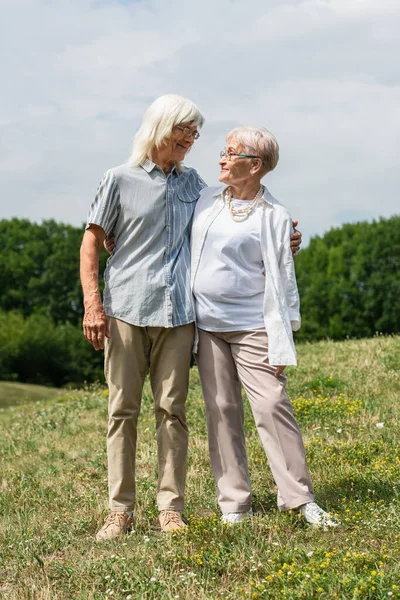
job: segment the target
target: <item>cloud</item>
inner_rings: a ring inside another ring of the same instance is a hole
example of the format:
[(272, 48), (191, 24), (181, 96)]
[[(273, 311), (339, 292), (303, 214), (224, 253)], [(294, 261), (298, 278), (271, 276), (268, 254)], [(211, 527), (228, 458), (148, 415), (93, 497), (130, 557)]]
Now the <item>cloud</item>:
[(395, 0), (312, 0), (302, 1), (254, 0), (251, 4), (230, 0), (189, 3), (183, 0), (134, 2), (88, 1), (57, 2), (16, 0), (4, 2), (0, 34), (3, 42), (2, 81), (7, 83), (7, 94), (0, 100), (1, 154), (1, 217), (51, 218), (81, 224), (103, 171), (124, 161), (130, 152), (131, 141), (146, 107), (158, 95), (169, 92), (186, 94), (199, 105), (207, 119), (202, 135), (188, 159), (211, 184), (218, 179), (218, 151), (223, 147), (225, 133), (238, 124), (260, 124), (268, 127), (278, 138), (282, 155), (277, 170), (265, 179), (270, 190), (300, 219), (305, 238), (348, 220), (388, 216), (398, 211), (397, 191), (399, 184), (396, 141), (400, 132), (400, 88), (397, 61), (400, 43), (397, 35), (400, 11)]

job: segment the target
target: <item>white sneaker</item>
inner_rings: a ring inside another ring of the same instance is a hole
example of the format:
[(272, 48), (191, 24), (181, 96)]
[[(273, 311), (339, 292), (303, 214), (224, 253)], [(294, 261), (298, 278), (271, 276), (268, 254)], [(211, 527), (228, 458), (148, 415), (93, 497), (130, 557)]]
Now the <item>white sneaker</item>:
[(325, 511), (314, 502), (310, 502), (305, 504), (300, 507), (300, 513), (304, 516), (306, 520), (312, 527), (317, 529), (321, 527), (324, 531), (331, 527), (336, 527), (341, 524), (332, 518), (329, 513)]
[(221, 518), (222, 522), (230, 525), (239, 523), (253, 516), (253, 512), (251, 507), (249, 511), (245, 512), (235, 513), (227, 513), (223, 514)]

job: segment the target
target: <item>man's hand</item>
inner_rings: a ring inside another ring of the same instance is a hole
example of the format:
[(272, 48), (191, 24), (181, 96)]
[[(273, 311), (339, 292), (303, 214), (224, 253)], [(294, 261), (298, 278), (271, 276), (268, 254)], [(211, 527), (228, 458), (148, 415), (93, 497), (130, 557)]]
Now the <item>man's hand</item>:
[(111, 234), (105, 238), (104, 243), (104, 247), (109, 254), (111, 255), (113, 252), (115, 248), (115, 239), (113, 234)]
[(285, 365), (275, 366), (275, 377), (278, 378), (283, 372), (285, 368)]
[(295, 258), (300, 248), (302, 240), (302, 236), (301, 232), (296, 229), (298, 222), (297, 220), (293, 220), (293, 224), (294, 232), (291, 236), (291, 244), (290, 242), (293, 258)]
[(110, 337), (108, 321), (103, 308), (102, 304), (96, 304), (91, 306), (86, 306), (83, 322), (84, 337), (94, 346), (95, 350), (100, 350), (104, 348), (104, 343), (105, 337), (109, 338)]

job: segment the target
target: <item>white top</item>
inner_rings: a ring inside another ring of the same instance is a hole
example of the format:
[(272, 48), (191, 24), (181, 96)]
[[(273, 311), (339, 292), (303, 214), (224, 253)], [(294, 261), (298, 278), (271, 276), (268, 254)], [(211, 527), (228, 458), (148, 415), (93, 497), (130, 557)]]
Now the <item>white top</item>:
[[(217, 332), (240, 331), (264, 327), (263, 308), (265, 281), (265, 276), (260, 243), (261, 227), (261, 206), (255, 206), (247, 219), (241, 222), (233, 221), (227, 203), (208, 230), (201, 255), (198, 271), (193, 290), (195, 305), (197, 324), (200, 329)], [(242, 208), (252, 201), (232, 199), (234, 208)]]
[[(270, 365), (293, 365), (297, 364), (292, 332), (300, 328), (299, 299), (290, 244), (290, 236), (293, 229), (291, 217), (286, 209), (265, 189), (260, 205), (261, 217), (261, 251), (265, 274), (265, 282), (263, 308), (264, 323), (268, 337), (268, 357)], [(192, 230), (191, 245), (191, 282), (192, 292), (196, 285), (196, 280), (199, 275), (199, 267), (206, 238), (211, 226), (225, 206), (223, 195), (226, 186), (206, 188), (202, 190), (195, 211)]]

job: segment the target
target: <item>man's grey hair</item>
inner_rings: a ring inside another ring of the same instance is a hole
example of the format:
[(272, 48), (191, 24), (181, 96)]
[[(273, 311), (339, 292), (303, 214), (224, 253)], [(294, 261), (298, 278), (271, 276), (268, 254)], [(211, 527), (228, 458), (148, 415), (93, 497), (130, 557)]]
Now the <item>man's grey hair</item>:
[(230, 131), (225, 139), (229, 140), (234, 139), (243, 146), (243, 150), (246, 154), (257, 155), (262, 159), (262, 176), (273, 170), (277, 165), (279, 158), (279, 146), (275, 136), (266, 129), (262, 127), (258, 128), (252, 127), (239, 127)]
[(151, 160), (153, 150), (160, 147), (165, 139), (170, 137), (174, 127), (182, 123), (188, 124), (190, 123), (201, 129), (205, 119), (195, 104), (186, 98), (175, 94), (168, 94), (159, 97), (149, 106), (145, 113), (140, 127), (134, 139), (133, 150), (129, 162), (132, 166), (138, 166), (144, 162), (147, 157)]

